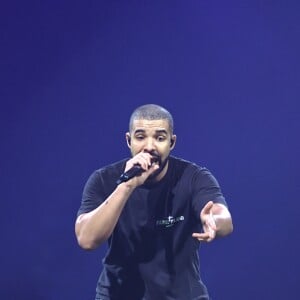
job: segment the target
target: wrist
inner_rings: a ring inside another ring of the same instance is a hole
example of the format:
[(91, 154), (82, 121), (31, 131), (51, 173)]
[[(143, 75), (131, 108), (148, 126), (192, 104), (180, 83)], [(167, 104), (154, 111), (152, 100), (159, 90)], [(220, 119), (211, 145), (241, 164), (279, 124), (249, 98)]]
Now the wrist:
[(118, 185), (117, 188), (119, 191), (125, 194), (128, 194), (129, 195), (135, 190), (136, 186), (135, 186), (131, 183), (128, 181), (126, 182), (124, 182)]

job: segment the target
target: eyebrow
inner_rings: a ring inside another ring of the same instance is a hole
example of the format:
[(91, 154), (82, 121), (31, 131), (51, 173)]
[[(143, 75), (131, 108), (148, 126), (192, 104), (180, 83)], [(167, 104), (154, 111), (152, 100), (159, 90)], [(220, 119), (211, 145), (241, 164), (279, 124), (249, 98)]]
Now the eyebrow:
[[(155, 133), (158, 134), (166, 134), (167, 136), (168, 132), (164, 129), (158, 129), (160, 130), (156, 130)], [(134, 131), (134, 134), (143, 133), (144, 133), (147, 131), (143, 129), (138, 129)]]

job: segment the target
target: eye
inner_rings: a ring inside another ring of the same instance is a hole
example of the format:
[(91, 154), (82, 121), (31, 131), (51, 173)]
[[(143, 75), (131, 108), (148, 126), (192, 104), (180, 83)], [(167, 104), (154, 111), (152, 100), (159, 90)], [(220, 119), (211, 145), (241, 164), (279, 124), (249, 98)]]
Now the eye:
[(138, 140), (143, 140), (144, 138), (144, 136), (142, 135), (138, 135), (134, 137)]
[(158, 136), (157, 139), (159, 142), (162, 142), (166, 140), (166, 137), (164, 136)]

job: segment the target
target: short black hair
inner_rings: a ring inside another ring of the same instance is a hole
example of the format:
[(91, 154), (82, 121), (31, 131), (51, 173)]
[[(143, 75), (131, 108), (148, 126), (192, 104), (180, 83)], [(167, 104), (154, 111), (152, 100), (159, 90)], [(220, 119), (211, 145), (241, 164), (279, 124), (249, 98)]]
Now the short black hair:
[(171, 134), (173, 134), (174, 127), (174, 123), (173, 118), (170, 112), (163, 107), (155, 104), (147, 104), (139, 107), (135, 109), (131, 115), (129, 125), (129, 131), (131, 131), (134, 119), (135, 120), (139, 120), (143, 119), (148, 120), (166, 120), (168, 121)]

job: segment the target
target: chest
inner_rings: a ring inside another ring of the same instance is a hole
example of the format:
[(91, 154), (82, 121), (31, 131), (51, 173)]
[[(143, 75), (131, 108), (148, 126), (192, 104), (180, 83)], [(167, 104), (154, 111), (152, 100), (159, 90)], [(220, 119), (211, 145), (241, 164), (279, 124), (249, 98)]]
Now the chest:
[(193, 223), (192, 202), (192, 196), (188, 191), (176, 187), (170, 188), (166, 185), (156, 189), (147, 190), (145, 189), (138, 189), (128, 201), (121, 216), (120, 221), (128, 231), (147, 231), (158, 234), (165, 230), (171, 231), (185, 227)]

